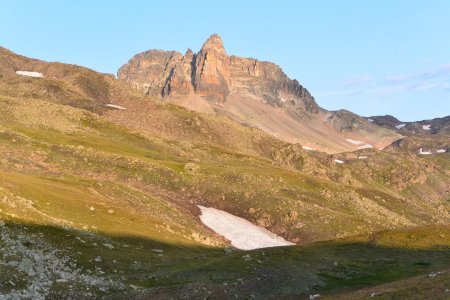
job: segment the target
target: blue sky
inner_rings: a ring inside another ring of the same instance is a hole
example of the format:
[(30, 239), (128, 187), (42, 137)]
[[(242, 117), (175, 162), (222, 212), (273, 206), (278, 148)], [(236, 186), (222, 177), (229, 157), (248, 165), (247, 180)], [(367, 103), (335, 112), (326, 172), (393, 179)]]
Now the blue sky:
[(384, 114), (391, 114), (405, 121), (450, 115), (450, 1), (386, 1), (229, 1), (107, 1), (31, 1), (0, 1), (2, 13), (0, 20), (0, 45), (27, 56), (48, 60), (83, 65), (102, 72), (113, 73), (134, 54), (153, 48), (184, 51), (189, 47), (197, 52), (205, 39), (214, 32), (221, 35), (228, 53), (271, 61), (281, 66), (290, 77), (298, 79), (315, 97), (319, 105), (331, 110), (344, 108), (366, 116)]

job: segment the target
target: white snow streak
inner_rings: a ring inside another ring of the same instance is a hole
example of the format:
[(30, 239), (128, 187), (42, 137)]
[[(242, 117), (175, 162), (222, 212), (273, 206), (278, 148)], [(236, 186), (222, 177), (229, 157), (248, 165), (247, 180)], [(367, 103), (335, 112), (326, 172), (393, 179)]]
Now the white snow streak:
[(116, 108), (116, 109), (125, 110), (126, 108), (124, 107), (112, 104), (106, 104), (107, 107)]
[(346, 141), (355, 145), (358, 145), (364, 143), (361, 141), (349, 139), (346, 139)]
[(357, 148), (359, 149), (368, 149), (373, 148), (373, 145), (369, 144), (364, 145)]
[(29, 71), (16, 71), (16, 74), (26, 76), (40, 78), (44, 77), (42, 73)]
[(316, 150), (312, 148), (307, 146), (302, 146), (303, 149), (309, 151)]

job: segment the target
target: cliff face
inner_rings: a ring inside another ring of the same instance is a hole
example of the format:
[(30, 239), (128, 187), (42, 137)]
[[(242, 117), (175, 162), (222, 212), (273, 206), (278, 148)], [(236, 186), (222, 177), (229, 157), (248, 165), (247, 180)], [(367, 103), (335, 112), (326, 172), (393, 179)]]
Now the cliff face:
[(148, 95), (159, 96), (163, 98), (185, 96), (194, 94), (212, 102), (224, 102), (231, 95), (255, 96), (271, 106), (280, 107), (291, 106), (298, 110), (316, 113), (320, 110), (314, 99), (307, 90), (300, 85), (298, 81), (289, 79), (279, 66), (269, 62), (262, 62), (255, 59), (230, 56), (226, 52), (221, 38), (217, 35), (212, 35), (204, 44), (199, 52), (195, 55), (189, 48), (184, 55), (176, 51), (170, 51), (152, 50), (135, 55), (130, 61), (119, 69), (118, 77), (142, 90)]

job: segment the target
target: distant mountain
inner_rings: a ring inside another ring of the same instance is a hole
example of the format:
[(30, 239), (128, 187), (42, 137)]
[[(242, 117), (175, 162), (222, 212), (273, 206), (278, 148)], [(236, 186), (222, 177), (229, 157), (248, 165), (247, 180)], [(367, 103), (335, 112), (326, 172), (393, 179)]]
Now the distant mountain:
[(288, 103), (303, 112), (318, 113), (320, 108), (308, 91), (295, 80), (290, 80), (277, 65), (267, 62), (261, 62), (255, 59), (230, 56), (226, 53), (222, 40), (218, 35), (212, 35), (203, 45), (200, 51), (196, 55), (189, 48), (184, 55), (176, 51), (149, 50), (134, 57), (125, 65), (118, 70), (118, 77), (144, 90), (146, 94), (159, 96), (166, 98), (180, 96), (198, 95), (214, 102), (222, 102), (234, 95), (248, 95), (257, 96), (266, 103), (279, 107), (284, 107)]
[(409, 122), (403, 122), (394, 117), (389, 115), (383, 116), (375, 116), (369, 117), (366, 119), (372, 122), (387, 129), (395, 130), (404, 137), (395, 141), (385, 149), (388, 151), (407, 151), (421, 154), (422, 155), (429, 155), (446, 152), (450, 151), (450, 116), (428, 120)]
[(383, 116), (374, 116), (366, 118), (377, 125), (384, 127), (388, 129), (395, 130), (403, 134), (450, 134), (450, 115), (442, 118), (438, 118), (427, 120), (408, 122), (403, 122), (394, 117), (389, 115)]
[[(299, 143), (308, 148), (333, 153), (355, 150), (364, 145), (370, 145), (377, 148), (382, 148), (401, 137), (393, 131), (381, 128), (350, 112), (331, 112), (319, 107), (314, 98), (297, 80), (291, 80), (280, 67), (270, 62), (263, 62), (255, 59), (230, 56), (226, 52), (221, 38), (217, 35), (212, 35), (203, 45), (200, 51), (195, 54), (189, 48), (184, 55), (176, 51), (150, 50), (136, 55), (118, 70), (119, 79), (126, 81), (147, 95), (154, 96), (186, 107), (196, 111), (224, 115), (241, 123), (261, 129), (274, 136), (290, 143)], [(361, 141), (357, 144), (348, 142), (348, 139)]]

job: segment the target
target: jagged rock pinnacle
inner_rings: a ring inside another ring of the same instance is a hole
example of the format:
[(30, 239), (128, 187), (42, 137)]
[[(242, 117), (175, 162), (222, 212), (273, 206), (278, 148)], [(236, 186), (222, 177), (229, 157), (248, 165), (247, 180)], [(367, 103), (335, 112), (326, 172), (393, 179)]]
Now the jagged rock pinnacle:
[(272, 106), (281, 106), (292, 105), (294, 109), (314, 113), (319, 112), (319, 107), (308, 91), (295, 80), (289, 79), (279, 66), (269, 62), (262, 62), (255, 59), (232, 56), (228, 56), (221, 37), (217, 34), (213, 34), (206, 40), (198, 53), (194, 54), (189, 48), (184, 55), (173, 51), (148, 51), (137, 55), (119, 70), (118, 77), (145, 91), (149, 95), (160, 96), (164, 98), (189, 95), (193, 93), (210, 101), (217, 102), (226, 101), (229, 95), (251, 95)]

